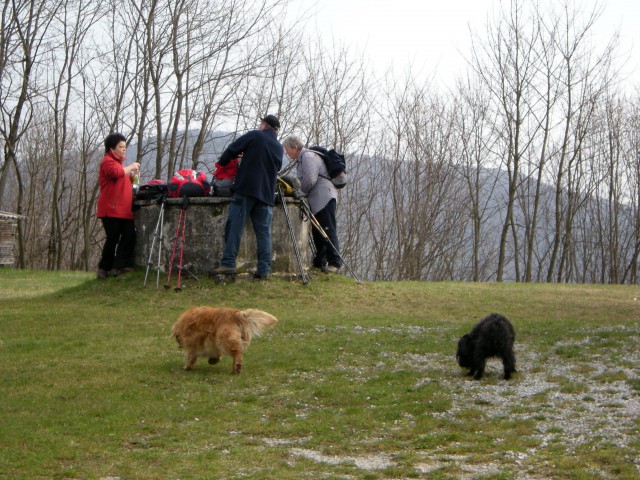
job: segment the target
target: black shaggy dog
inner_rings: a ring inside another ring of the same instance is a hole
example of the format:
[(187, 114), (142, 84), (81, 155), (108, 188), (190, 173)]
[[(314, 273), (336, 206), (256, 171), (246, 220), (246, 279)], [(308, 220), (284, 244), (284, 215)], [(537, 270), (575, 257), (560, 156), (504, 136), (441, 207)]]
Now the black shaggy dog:
[(498, 357), (502, 359), (505, 379), (510, 379), (512, 373), (516, 371), (515, 366), (515, 358), (513, 350), (513, 345), (515, 337), (515, 331), (509, 320), (500, 314), (493, 313), (483, 319), (475, 325), (471, 332), (459, 339), (456, 357), (460, 367), (470, 369), (468, 375), (473, 376), (477, 380), (481, 378), (485, 369), (486, 359), (492, 357)]

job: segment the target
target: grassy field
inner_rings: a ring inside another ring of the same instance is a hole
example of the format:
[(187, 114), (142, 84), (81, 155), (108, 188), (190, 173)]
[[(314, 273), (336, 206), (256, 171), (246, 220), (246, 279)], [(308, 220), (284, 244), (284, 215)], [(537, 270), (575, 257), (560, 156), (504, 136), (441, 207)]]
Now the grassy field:
[[(356, 283), (349, 278), (316, 274), (307, 286), (281, 279), (256, 283), (243, 278), (222, 287), (207, 279), (189, 280), (181, 293), (143, 285), (143, 271), (99, 283), (91, 273), (37, 272), (0, 269), (0, 479), (412, 479), (637, 479), (640, 474), (640, 299), (639, 287), (611, 286), (442, 283)], [(169, 331), (179, 313), (191, 305), (206, 305), (263, 309), (279, 317), (280, 323), (250, 345), (241, 375), (231, 376), (229, 356), (213, 367), (201, 360), (191, 372), (182, 370), (183, 358)], [(509, 316), (516, 329), (517, 372), (511, 381), (501, 379), (501, 363), (490, 361), (484, 379), (474, 382), (455, 363), (456, 340), (490, 311)]]

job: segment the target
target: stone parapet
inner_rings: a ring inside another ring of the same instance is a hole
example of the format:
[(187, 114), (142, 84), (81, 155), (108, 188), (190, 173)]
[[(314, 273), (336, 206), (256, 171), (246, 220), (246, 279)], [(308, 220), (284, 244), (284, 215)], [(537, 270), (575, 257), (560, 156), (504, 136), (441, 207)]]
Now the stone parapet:
[[(193, 274), (205, 274), (217, 266), (224, 249), (224, 233), (228, 210), (231, 199), (222, 197), (191, 197), (183, 214), (186, 218), (185, 237), (183, 255), (183, 267)], [(160, 244), (160, 270), (164, 272), (168, 271), (177, 230), (179, 215), (184, 206), (184, 199), (168, 198), (161, 202), (150, 200), (135, 200), (134, 210), (137, 233), (136, 264), (145, 267), (150, 263), (153, 272), (158, 264), (158, 253)], [(298, 274), (299, 269), (291, 237), (282, 205), (278, 203), (274, 208), (272, 226), (272, 274)], [(303, 221), (297, 199), (286, 198), (286, 207), (303, 263), (306, 269), (308, 256), (309, 222)], [(256, 247), (255, 236), (250, 219), (245, 226), (237, 261), (237, 269), (239, 273), (256, 271)], [(180, 241), (178, 241), (174, 259), (174, 266), (178, 267), (180, 256)], [(163, 209), (162, 233), (158, 223)]]

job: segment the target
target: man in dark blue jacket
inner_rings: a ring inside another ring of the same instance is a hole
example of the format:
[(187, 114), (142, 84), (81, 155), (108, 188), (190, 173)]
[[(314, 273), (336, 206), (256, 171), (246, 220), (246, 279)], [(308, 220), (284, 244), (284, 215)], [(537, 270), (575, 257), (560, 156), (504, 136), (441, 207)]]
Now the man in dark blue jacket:
[(254, 275), (257, 279), (269, 279), (271, 264), (271, 231), (272, 211), (275, 201), (275, 192), (277, 175), (282, 165), (283, 155), (283, 147), (277, 139), (277, 133), (280, 127), (279, 119), (273, 115), (268, 115), (261, 119), (260, 127), (241, 136), (231, 143), (222, 154), (218, 163), (223, 166), (233, 159), (242, 156), (232, 189), (233, 195), (225, 229), (225, 246), (220, 265), (212, 274), (236, 274), (236, 260), (246, 218), (250, 216), (256, 237), (257, 255), (257, 270)]

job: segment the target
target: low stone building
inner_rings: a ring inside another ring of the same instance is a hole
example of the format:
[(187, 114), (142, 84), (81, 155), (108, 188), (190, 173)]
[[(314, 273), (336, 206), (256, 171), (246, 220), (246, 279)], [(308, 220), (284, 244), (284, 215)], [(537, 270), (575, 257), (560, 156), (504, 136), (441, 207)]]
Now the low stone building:
[[(206, 274), (217, 266), (224, 248), (224, 234), (230, 198), (220, 197), (191, 197), (185, 210), (183, 199), (168, 198), (161, 202), (150, 200), (135, 200), (134, 207), (137, 235), (136, 265), (150, 267), (150, 271), (155, 271), (159, 264), (160, 272), (167, 272), (173, 255), (174, 269), (179, 265), (182, 233), (178, 228), (178, 219), (184, 215), (184, 248), (182, 252), (183, 276), (190, 272), (196, 275)], [(299, 274), (299, 268), (292, 239), (282, 205), (278, 204), (274, 207), (272, 227), (272, 274)], [(287, 211), (295, 239), (304, 267), (308, 256), (309, 222), (303, 220), (297, 199), (287, 198)], [(237, 269), (239, 273), (256, 271), (255, 235), (249, 219), (245, 227), (239, 253), (237, 259)], [(178, 236), (175, 254), (173, 250), (175, 237)]]
[(13, 267), (15, 263), (16, 235), (19, 220), (26, 217), (13, 213), (0, 211), (0, 266), (9, 266)]

